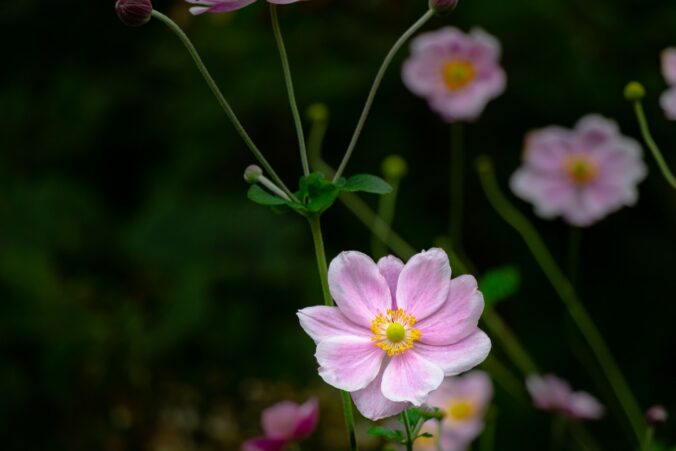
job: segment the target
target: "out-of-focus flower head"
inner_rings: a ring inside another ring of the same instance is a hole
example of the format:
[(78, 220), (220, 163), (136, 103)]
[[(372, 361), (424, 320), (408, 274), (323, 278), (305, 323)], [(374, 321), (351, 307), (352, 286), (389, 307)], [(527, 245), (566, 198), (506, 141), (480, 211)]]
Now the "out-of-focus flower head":
[(660, 103), (667, 117), (672, 120), (676, 120), (676, 48), (666, 48), (662, 53), (661, 62), (662, 60), (662, 71), (665, 79), (671, 87), (661, 95), (660, 99)]
[[(196, 5), (196, 6), (190, 8), (190, 13), (194, 15), (199, 15), (205, 13), (223, 13), (238, 10), (256, 2), (256, 0), (185, 0), (189, 3)], [(267, 0), (268, 3), (277, 4), (289, 4), (304, 0)]]
[(115, 4), (115, 8), (117, 16), (125, 25), (132, 26), (140, 26), (146, 24), (151, 18), (153, 7), (150, 0), (117, 0)]
[(283, 401), (264, 410), (261, 417), (262, 425), (265, 436), (248, 440), (242, 446), (242, 451), (280, 451), (288, 444), (308, 437), (316, 428), (319, 417), (319, 407), (316, 399), (312, 399), (301, 405), (288, 401)]
[(332, 261), (329, 270), (329, 286), (337, 307), (320, 306), (307, 308), (298, 312), (301, 325), (317, 344), (316, 358), (319, 364), (319, 374), (328, 384), (351, 393), (356, 406), (365, 417), (374, 420), (395, 415), (411, 405), (421, 406), (429, 394), (440, 386), (445, 376), (457, 375), (474, 367), (485, 359), (491, 348), (490, 339), (477, 326), (485, 302), (474, 277), (465, 275), (452, 279), (448, 257), (442, 249), (433, 249), (416, 254), (405, 264), (393, 256), (385, 257), (376, 262), (360, 252), (343, 252)]
[(416, 95), (426, 98), (431, 108), (449, 122), (476, 120), (486, 107), (487, 103), (503, 93), (506, 86), (506, 74), (499, 64), (501, 49), (500, 43), (493, 36), (476, 27), (467, 35), (455, 27), (446, 27), (437, 31), (422, 34), (411, 43), (411, 55), (403, 67), (403, 80), (407, 87)]
[(568, 383), (554, 375), (550, 375), (540, 376), (533, 375), (528, 377), (526, 385), (536, 407), (543, 410), (560, 413), (572, 419), (593, 420), (600, 419), (604, 413), (604, 409), (597, 399), (585, 392), (574, 392)]
[(666, 423), (668, 417), (668, 413), (665, 407), (660, 405), (655, 405), (648, 409), (645, 414), (646, 423), (654, 427)]
[(446, 13), (455, 9), (458, 3), (458, 0), (429, 0), (429, 8), (440, 14)]
[(532, 132), (527, 136), (523, 158), (523, 165), (513, 175), (510, 182), (511, 188), (516, 195), (534, 204), (536, 214), (544, 218), (562, 217), (569, 223), (576, 226), (589, 226), (622, 207), (635, 204), (638, 199), (637, 185), (647, 174), (640, 145), (632, 139), (621, 135), (616, 123), (598, 115), (588, 115), (580, 120), (573, 130), (552, 126)]

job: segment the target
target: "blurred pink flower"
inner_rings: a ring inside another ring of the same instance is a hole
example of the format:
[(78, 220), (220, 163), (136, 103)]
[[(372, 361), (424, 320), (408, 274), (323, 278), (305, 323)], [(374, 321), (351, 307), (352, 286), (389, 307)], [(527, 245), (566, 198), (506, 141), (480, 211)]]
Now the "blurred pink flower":
[(328, 384), (351, 393), (357, 408), (365, 417), (374, 420), (397, 414), (412, 404), (418, 406), (425, 402), (429, 393), (440, 386), (445, 376), (457, 375), (474, 367), (485, 359), (491, 348), (490, 338), (476, 326), (485, 304), (474, 277), (465, 275), (451, 280), (451, 270), (446, 253), (439, 248), (415, 254), (406, 264), (392, 256), (382, 258), (377, 264), (369, 257), (359, 252), (343, 252), (332, 261), (329, 270), (329, 286), (337, 307), (320, 306), (303, 309), (298, 314), (301, 325), (317, 344), (316, 357), (320, 366), (319, 374)]
[[(205, 13), (221, 13), (234, 11), (245, 7), (255, 2), (257, 0), (185, 0), (189, 3), (198, 5), (190, 8), (190, 13), (194, 15), (199, 15)], [(279, 4), (289, 4), (305, 0), (267, 0), (268, 3)]]
[(306, 438), (315, 430), (319, 417), (319, 407), (316, 399), (312, 399), (301, 405), (288, 401), (281, 402), (264, 410), (262, 414), (262, 426), (266, 437), (250, 439), (242, 445), (242, 451), (279, 451), (292, 442)]
[(436, 31), (420, 35), (411, 44), (412, 55), (403, 65), (403, 80), (407, 87), (416, 95), (426, 98), (431, 108), (442, 116), (444, 120), (449, 122), (474, 120), (478, 118), (488, 102), (505, 92), (506, 76), (504, 71), (499, 65), (501, 50), (500, 43), (492, 36), (481, 29), (475, 28), (468, 35), (453, 27), (446, 27)]
[(604, 408), (593, 396), (585, 392), (573, 392), (568, 383), (554, 375), (549, 374), (541, 377), (533, 375), (528, 377), (526, 382), (527, 388), (533, 399), (535, 406), (540, 409), (560, 413), (570, 418), (577, 419), (593, 420), (600, 419), (604, 413)]
[(573, 130), (556, 127), (549, 127), (532, 132), (527, 137), (523, 156), (524, 164), (513, 175), (510, 182), (511, 188), (516, 195), (534, 204), (536, 213), (543, 218), (561, 216), (569, 223), (576, 226), (588, 226), (622, 207), (635, 204), (638, 198), (637, 184), (646, 177), (647, 170), (642, 160), (641, 146), (632, 139), (622, 136), (615, 122), (597, 115), (588, 115), (580, 120)]
[(676, 120), (676, 48), (667, 48), (662, 53), (662, 71), (665, 79), (669, 85), (671, 85), (670, 89), (664, 92), (660, 98), (660, 103), (667, 117), (672, 120)]

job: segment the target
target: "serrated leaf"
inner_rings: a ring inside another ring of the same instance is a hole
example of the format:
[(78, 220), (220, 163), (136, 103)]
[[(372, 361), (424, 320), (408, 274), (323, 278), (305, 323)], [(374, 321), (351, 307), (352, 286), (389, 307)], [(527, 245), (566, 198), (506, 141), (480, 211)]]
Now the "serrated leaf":
[(364, 192), (376, 194), (388, 194), (392, 192), (392, 187), (384, 180), (376, 176), (365, 174), (359, 174), (351, 177), (339, 188), (343, 191), (352, 192)]
[(321, 213), (331, 206), (335, 201), (340, 193), (339, 189), (335, 184), (330, 181), (325, 179), (323, 174), (318, 171), (300, 179), (298, 196), (303, 204), (305, 209), (312, 213)]
[(269, 206), (277, 206), (286, 205), (287, 201), (279, 197), (273, 195), (264, 190), (257, 185), (252, 185), (249, 189), (247, 193), (247, 197), (252, 201), (260, 205)]
[(480, 290), (483, 294), (485, 302), (487, 306), (493, 306), (515, 294), (518, 290), (520, 285), (521, 279), (520, 271), (515, 266), (506, 266), (494, 269), (487, 272), (480, 278), (479, 285)]
[(368, 434), (372, 435), (381, 436), (391, 440), (399, 442), (403, 440), (403, 435), (402, 431), (389, 429), (389, 428), (381, 426), (376, 426), (368, 429)]

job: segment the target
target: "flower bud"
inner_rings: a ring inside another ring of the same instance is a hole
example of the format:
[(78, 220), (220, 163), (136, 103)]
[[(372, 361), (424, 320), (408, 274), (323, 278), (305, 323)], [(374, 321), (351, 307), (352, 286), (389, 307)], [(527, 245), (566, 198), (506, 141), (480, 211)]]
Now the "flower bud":
[(633, 102), (642, 100), (646, 94), (645, 88), (639, 82), (633, 81), (628, 84), (625, 88), (624, 93), (626, 100)]
[(309, 119), (313, 122), (324, 122), (328, 119), (329, 113), (328, 107), (322, 103), (315, 103), (309, 106), (306, 113)]
[(145, 24), (150, 20), (153, 9), (151, 0), (116, 0), (115, 9), (118, 17), (126, 26), (141, 26)]
[(250, 165), (245, 169), (244, 176), (244, 180), (248, 183), (252, 185), (258, 183), (263, 173), (262, 169), (256, 165)]
[(668, 412), (663, 406), (659, 405), (655, 405), (648, 409), (645, 415), (645, 419), (647, 424), (654, 427), (662, 424), (666, 422), (668, 417)]
[(383, 160), (382, 166), (382, 170), (384, 177), (388, 180), (396, 179), (397, 180), (403, 178), (407, 173), (408, 169), (407, 164), (404, 158), (398, 155), (390, 155)]
[(447, 13), (453, 10), (458, 5), (458, 0), (429, 0), (429, 8), (435, 11), (436, 13), (441, 14)]

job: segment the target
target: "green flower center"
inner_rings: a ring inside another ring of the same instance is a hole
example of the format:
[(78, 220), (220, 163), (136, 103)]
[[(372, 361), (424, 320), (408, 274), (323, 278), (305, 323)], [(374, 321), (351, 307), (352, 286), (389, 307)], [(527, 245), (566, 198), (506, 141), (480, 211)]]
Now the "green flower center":
[(391, 323), (386, 330), (386, 336), (388, 340), (394, 343), (398, 343), (405, 339), (406, 333), (404, 326), (398, 323)]

